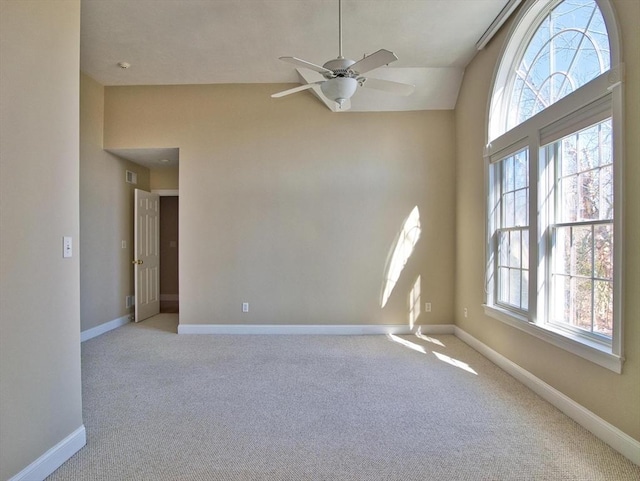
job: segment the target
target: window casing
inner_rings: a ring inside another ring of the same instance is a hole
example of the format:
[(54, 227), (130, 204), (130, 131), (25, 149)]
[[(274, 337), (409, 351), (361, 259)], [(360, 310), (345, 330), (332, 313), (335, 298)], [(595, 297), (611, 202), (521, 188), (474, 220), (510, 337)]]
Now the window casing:
[(509, 324), (617, 372), (622, 368), (621, 256), (622, 168), (622, 72), (613, 12), (607, 0), (530, 0), (522, 9), (513, 27), (495, 76), (489, 116), (488, 144), (486, 150), (488, 194), (487, 217), (487, 258), (486, 313)]

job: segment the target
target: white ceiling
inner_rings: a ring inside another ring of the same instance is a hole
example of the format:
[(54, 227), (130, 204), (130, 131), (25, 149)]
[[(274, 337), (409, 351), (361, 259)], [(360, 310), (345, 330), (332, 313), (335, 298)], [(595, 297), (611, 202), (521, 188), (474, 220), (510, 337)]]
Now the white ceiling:
[(135, 163), (142, 165), (150, 169), (161, 169), (177, 167), (179, 162), (179, 148), (140, 148), (136, 149), (104, 149), (117, 156), (130, 160)]
[[(82, 0), (81, 37), (81, 70), (106, 86), (129, 85), (301, 82), (294, 67), (277, 59), (281, 56), (294, 56), (319, 65), (338, 56), (338, 0)], [(389, 66), (372, 71), (370, 76), (414, 84), (417, 90), (408, 98), (369, 89), (359, 89), (353, 98), (351, 111), (454, 109), (464, 68), (476, 53), (475, 44), (509, 0), (343, 0), (343, 55), (354, 60), (383, 48), (393, 51), (400, 59)], [(122, 61), (130, 63), (130, 68), (122, 69), (117, 64)], [(309, 90), (294, 95), (313, 95)]]

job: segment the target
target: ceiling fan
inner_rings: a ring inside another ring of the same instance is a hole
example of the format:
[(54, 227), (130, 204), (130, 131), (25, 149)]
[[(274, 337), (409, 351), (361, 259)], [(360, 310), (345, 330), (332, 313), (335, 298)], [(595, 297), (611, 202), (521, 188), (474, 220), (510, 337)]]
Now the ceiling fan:
[(324, 96), (336, 104), (337, 110), (348, 110), (350, 106), (350, 99), (355, 93), (358, 87), (365, 87), (405, 96), (410, 95), (416, 89), (413, 85), (362, 76), (362, 75), (399, 59), (393, 52), (382, 49), (357, 61), (342, 57), (342, 0), (338, 0), (339, 34), (339, 56), (335, 59), (329, 60), (322, 66), (317, 65), (295, 57), (279, 57), (279, 59), (297, 66), (320, 73), (325, 79), (306, 84), (280, 92), (272, 94), (271, 98), (278, 98), (309, 89), (319, 87)]

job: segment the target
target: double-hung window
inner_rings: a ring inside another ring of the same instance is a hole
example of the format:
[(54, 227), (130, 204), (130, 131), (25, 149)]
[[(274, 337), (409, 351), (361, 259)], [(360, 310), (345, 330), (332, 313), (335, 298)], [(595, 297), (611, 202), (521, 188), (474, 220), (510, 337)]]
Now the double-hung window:
[(496, 280), (495, 287), (495, 303), (525, 316), (528, 309), (529, 267), (529, 165), (527, 148), (505, 157), (494, 165), (492, 175), (496, 177), (493, 181), (495, 187), (494, 192), (493, 212), (495, 227), (494, 243)]
[(622, 98), (622, 68), (613, 11), (608, 0), (530, 0), (523, 6), (512, 30), (496, 73), (489, 115), (488, 144), (486, 149), (488, 192), (487, 219), (487, 314), (617, 372), (622, 372), (621, 258)]

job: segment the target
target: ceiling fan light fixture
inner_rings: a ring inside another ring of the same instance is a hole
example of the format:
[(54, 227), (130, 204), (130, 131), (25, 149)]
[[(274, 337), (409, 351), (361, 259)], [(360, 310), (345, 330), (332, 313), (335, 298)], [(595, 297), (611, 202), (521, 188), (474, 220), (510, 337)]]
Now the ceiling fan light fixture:
[(340, 106), (346, 100), (351, 98), (357, 90), (358, 82), (356, 78), (342, 77), (335, 77), (337, 78), (330, 79), (324, 82), (320, 86), (322, 91), (325, 96), (331, 100), (337, 102)]

